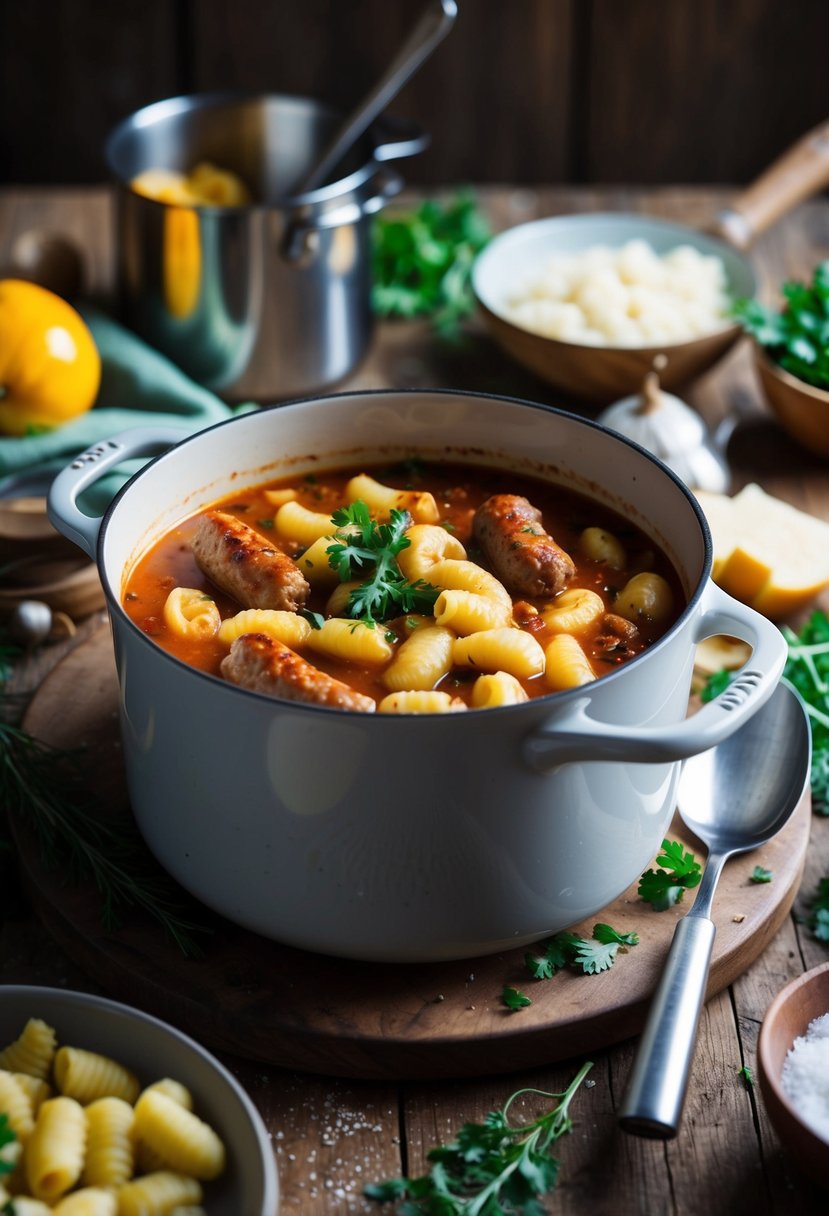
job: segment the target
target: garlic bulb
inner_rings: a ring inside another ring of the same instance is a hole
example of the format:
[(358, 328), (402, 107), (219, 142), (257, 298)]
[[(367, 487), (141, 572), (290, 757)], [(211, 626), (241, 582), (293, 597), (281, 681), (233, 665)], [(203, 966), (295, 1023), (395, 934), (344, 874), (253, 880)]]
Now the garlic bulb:
[(596, 419), (599, 423), (636, 442), (659, 458), (690, 487), (719, 492), (728, 491), (731, 478), (727, 462), (712, 440), (703, 419), (690, 407), (677, 397), (661, 390), (656, 370), (646, 376), (641, 394), (625, 398), (606, 408)]

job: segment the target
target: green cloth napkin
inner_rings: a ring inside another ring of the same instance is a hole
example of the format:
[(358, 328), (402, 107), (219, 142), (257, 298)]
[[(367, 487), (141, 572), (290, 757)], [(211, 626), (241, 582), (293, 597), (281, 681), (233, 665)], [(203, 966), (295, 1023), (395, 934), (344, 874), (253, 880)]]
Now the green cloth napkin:
[[(231, 408), (208, 390), (191, 381), (176, 365), (103, 313), (89, 308), (80, 309), (98, 348), (102, 363), (102, 377), (96, 403), (89, 412), (51, 432), (19, 438), (0, 438), (0, 496), (14, 494), (42, 494), (55, 474), (86, 448), (127, 429), (149, 425), (179, 429), (182, 437), (255, 407), (246, 405)], [(126, 464), (115, 475), (102, 479), (106, 491), (97, 498), (111, 497), (142, 462)]]

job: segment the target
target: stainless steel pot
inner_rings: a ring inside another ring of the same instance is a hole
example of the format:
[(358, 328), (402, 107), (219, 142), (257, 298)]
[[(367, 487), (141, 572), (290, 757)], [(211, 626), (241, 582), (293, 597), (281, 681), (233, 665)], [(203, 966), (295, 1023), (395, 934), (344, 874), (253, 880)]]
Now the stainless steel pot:
[[(779, 629), (710, 582), (711, 540), (702, 512), (687, 488), (648, 452), (596, 424), (539, 405), (463, 392), (347, 393), (245, 414), (180, 442), (133, 477), (100, 519), (79, 510), (78, 499), (104, 472), (130, 457), (155, 454), (179, 437), (152, 430), (131, 432), (91, 448), (57, 476), (49, 494), (49, 515), (58, 530), (96, 557), (110, 611), (121, 691), (121, 721), (130, 797), (139, 827), (163, 865), (201, 900), (243, 926), (299, 947), (357, 958), (397, 961), (468, 957), (526, 943), (564, 928), (602, 909), (638, 877), (657, 853), (673, 813), (681, 759), (718, 744), (769, 698), (785, 663), (786, 646)], [(330, 467), (387, 461), (413, 455), (488, 463), (566, 483), (625, 515), (670, 554), (687, 594), (687, 608), (665, 636), (634, 660), (590, 685), (509, 707), (444, 715), (363, 714), (280, 701), (247, 691), (189, 667), (160, 649), (128, 617), (120, 604), (125, 577), (142, 552), (181, 519), (244, 485)], [(715, 634), (736, 635), (754, 647), (751, 660), (726, 693), (690, 717), (686, 716), (696, 642)]]
[[(365, 353), (372, 333), (370, 217), (403, 187), (401, 177), (387, 162), (420, 152), (429, 142), (424, 132), (386, 117), (376, 122), (344, 161), (342, 178), (305, 194), (294, 193), (302, 177), (338, 125), (341, 115), (313, 100), (279, 95), (208, 94), (179, 97), (155, 103), (130, 116), (113, 131), (106, 145), (107, 162), (117, 182), (116, 254), (119, 298), (124, 321), (196, 380), (232, 401), (254, 399), (261, 403), (320, 389), (346, 377)], [(250, 206), (183, 208), (149, 199), (132, 190), (129, 183), (142, 171), (155, 167), (187, 171), (203, 160), (239, 174), (255, 200)]]

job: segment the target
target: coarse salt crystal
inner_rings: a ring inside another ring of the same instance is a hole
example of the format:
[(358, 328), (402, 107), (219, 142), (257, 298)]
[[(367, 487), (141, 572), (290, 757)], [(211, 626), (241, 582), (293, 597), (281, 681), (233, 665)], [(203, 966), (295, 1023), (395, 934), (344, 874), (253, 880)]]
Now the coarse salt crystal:
[(784, 1062), (781, 1081), (784, 1091), (803, 1120), (814, 1133), (829, 1143), (829, 1012), (811, 1020), (805, 1035), (796, 1038)]

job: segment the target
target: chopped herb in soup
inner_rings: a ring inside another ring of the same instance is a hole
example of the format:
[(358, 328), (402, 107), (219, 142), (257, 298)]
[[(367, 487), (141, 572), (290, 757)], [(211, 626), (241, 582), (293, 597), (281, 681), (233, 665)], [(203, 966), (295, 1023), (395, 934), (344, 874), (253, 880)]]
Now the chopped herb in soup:
[(648, 537), (621, 516), (579, 494), (542, 480), (484, 467), (413, 460), (389, 468), (336, 470), (282, 480), (238, 492), (178, 524), (144, 555), (128, 577), (123, 608), (138, 627), (180, 660), (248, 689), (285, 699), (363, 712), (452, 712), (506, 705), (588, 684), (635, 657), (666, 632), (685, 605), (675, 569)]

